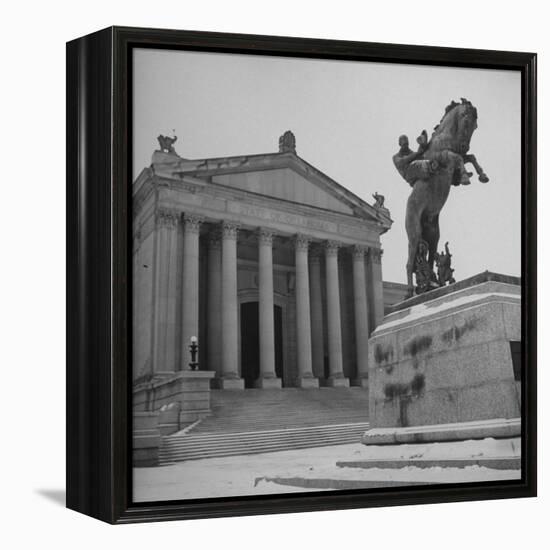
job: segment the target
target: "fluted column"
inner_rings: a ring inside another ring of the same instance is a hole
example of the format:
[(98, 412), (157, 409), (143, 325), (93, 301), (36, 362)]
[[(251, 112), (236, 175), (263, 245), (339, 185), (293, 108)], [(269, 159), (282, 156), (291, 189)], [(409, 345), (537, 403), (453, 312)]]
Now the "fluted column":
[(208, 286), (207, 309), (207, 322), (208, 370), (215, 371), (217, 376), (220, 377), (222, 373), (221, 344), (222, 331), (221, 322), (221, 283), (222, 279), (221, 272), (221, 234), (217, 229), (210, 232), (208, 240)]
[(370, 248), (368, 256), (368, 277), (371, 290), (371, 296), (373, 312), (372, 317), (375, 324), (369, 328), (373, 330), (382, 322), (384, 315), (384, 303), (383, 290), (382, 267), (381, 262), (383, 251), (379, 248)]
[(237, 244), (238, 224), (230, 222), (222, 222), (222, 376), (218, 384), (221, 389), (244, 389), (244, 381), (239, 377), (238, 354), (238, 315), (237, 284)]
[(329, 355), (329, 367), (330, 375), (326, 382), (328, 386), (349, 386), (349, 380), (344, 377), (343, 368), (341, 327), (340, 300), (338, 266), (338, 255), (339, 243), (332, 241), (328, 241), (325, 248), (326, 270), (327, 298), (328, 351)]
[(353, 274), (354, 296), (355, 332), (357, 374), (353, 384), (368, 387), (368, 339), (369, 333), (368, 326), (368, 310), (366, 290), (365, 265), (365, 258), (368, 248), (361, 245), (355, 245), (353, 248)]
[(183, 273), (182, 296), (182, 322), (181, 345), (181, 361), (180, 370), (189, 370), (188, 364), (190, 359), (188, 348), (192, 336), (198, 337), (199, 295), (199, 238), (200, 226), (203, 220), (200, 216), (192, 215), (184, 215), (183, 224), (184, 237), (183, 238)]
[(297, 354), (298, 370), (297, 386), (304, 388), (318, 387), (318, 379), (313, 376), (312, 365), (310, 300), (309, 285), (308, 256), (308, 252), (310, 240), (307, 236), (298, 234), (295, 239), (296, 301)]
[(175, 305), (176, 287), (177, 236), (178, 214), (172, 210), (161, 208), (155, 213), (155, 233), (154, 278), (155, 285), (154, 292), (154, 318), (153, 329), (152, 370), (154, 374), (176, 371), (175, 355), (176, 351), (176, 309)]
[(275, 344), (274, 321), (273, 268), (273, 231), (261, 228), (258, 232), (259, 260), (259, 347), (260, 363), (259, 376), (254, 385), (260, 388), (281, 388), (281, 380), (276, 377), (275, 366)]
[(323, 311), (322, 298), (321, 275), (321, 256), (322, 250), (317, 247), (310, 251), (309, 260), (310, 292), (311, 332), (312, 366), (313, 375), (319, 378), (324, 378), (324, 349), (323, 326)]

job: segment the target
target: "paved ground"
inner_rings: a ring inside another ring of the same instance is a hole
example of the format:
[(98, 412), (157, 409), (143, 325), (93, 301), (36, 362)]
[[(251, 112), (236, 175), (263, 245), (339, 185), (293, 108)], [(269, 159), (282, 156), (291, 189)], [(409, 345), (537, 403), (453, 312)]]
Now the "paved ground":
[(311, 449), (190, 461), (162, 467), (134, 469), (134, 499), (139, 502), (148, 501), (301, 492), (354, 487), (359, 483), (363, 487), (436, 483), (457, 483), (520, 478), (520, 470), (493, 469), (479, 466), (469, 466), (462, 468), (448, 468), (438, 467), (420, 468), (407, 466), (402, 468), (363, 468), (337, 467), (336, 462), (342, 461), (419, 459), (442, 460), (450, 458), (506, 458), (520, 456), (520, 440), (516, 438), (505, 440), (492, 440), (375, 447), (358, 444), (334, 446)]

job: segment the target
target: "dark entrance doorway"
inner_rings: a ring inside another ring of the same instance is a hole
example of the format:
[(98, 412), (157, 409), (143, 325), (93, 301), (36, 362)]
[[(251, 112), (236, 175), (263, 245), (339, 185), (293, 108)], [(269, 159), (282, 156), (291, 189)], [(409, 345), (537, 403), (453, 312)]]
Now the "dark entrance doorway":
[[(244, 380), (246, 389), (254, 387), (254, 382), (259, 376), (259, 302), (246, 302), (241, 305), (240, 313), (241, 337), (241, 375)], [(283, 353), (282, 330), (282, 308), (274, 304), (275, 359), (276, 376), (283, 379)]]

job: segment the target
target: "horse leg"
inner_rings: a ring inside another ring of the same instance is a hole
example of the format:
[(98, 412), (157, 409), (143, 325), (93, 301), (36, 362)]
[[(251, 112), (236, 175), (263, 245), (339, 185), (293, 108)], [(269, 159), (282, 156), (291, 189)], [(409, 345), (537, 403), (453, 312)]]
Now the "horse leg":
[(408, 297), (412, 297), (414, 294), (413, 275), (418, 245), (422, 234), (421, 218), (421, 214), (411, 209), (407, 206), (406, 218), (405, 222), (408, 239), (408, 258), (406, 266), (408, 293)]
[(477, 161), (475, 155), (471, 154), (467, 154), (463, 156), (464, 160), (464, 163), (471, 163), (476, 171), (479, 177), (479, 181), (486, 184), (489, 180), (488, 176), (484, 172), (482, 168)]
[(428, 263), (431, 270), (433, 271), (434, 262), (440, 237), (439, 220), (439, 215), (434, 215), (427, 219), (423, 227), (423, 233), (422, 238), (428, 243)]
[(434, 155), (434, 159), (441, 165), (451, 171), (452, 177), (451, 183), (455, 186), (462, 185), (468, 185), (471, 183), (469, 178), (473, 175), (465, 169), (463, 157), (460, 155), (450, 150), (444, 150)]
[(406, 266), (407, 282), (407, 298), (414, 296), (413, 273), (415, 264), (415, 260), (418, 244), (419, 239), (417, 238), (411, 241), (409, 237), (408, 252), (408, 258)]

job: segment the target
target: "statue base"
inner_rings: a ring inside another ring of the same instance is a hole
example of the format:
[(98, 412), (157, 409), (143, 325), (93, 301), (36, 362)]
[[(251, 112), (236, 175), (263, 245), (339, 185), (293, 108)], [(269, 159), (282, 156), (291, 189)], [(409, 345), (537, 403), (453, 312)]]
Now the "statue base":
[[(364, 442), (373, 442), (368, 433), (375, 435), (375, 430), (391, 428), (396, 429), (501, 419), (520, 418), (520, 374), (518, 370), (519, 361), (513, 357), (521, 338), (521, 288), (518, 279), (485, 272), (473, 278), (414, 297), (390, 308), (390, 312), (372, 334), (369, 343), (369, 412), (370, 430), (365, 433)], [(484, 433), (486, 438), (491, 435), (490, 427)]]

